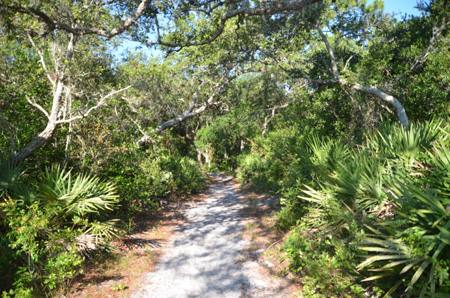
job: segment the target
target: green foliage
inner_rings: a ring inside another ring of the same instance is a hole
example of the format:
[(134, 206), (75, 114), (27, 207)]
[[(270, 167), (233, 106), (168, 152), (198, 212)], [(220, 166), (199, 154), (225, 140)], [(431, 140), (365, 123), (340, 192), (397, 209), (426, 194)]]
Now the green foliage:
[(253, 136), (255, 130), (254, 125), (250, 120), (248, 114), (238, 110), (227, 114), (215, 117), (210, 123), (203, 126), (197, 131), (196, 135), (197, 139), (195, 143), (198, 148), (206, 154), (210, 155), (211, 162), (217, 165), (222, 170), (228, 166), (234, 168), (237, 166), (237, 157), (241, 152), (242, 142), (247, 142), (248, 138)]
[(205, 184), (205, 180), (197, 162), (188, 157), (184, 157), (177, 153), (173, 153), (163, 147), (151, 149), (145, 152), (137, 150), (133, 147), (123, 147), (117, 151), (109, 153), (110, 155), (101, 165), (99, 172), (102, 176), (110, 178), (116, 185), (122, 207), (126, 210), (135, 211), (146, 209), (147, 211), (156, 210), (159, 206), (159, 199), (166, 196), (173, 195), (187, 194), (201, 190)]
[(1, 159), (2, 161), (0, 165), (0, 198), (7, 195), (8, 191), (12, 191), (15, 186), (18, 182), (21, 174), (20, 167), (16, 165), (7, 160)]
[[(0, 281), (2, 288), (11, 290), (6, 295), (13, 295), (21, 297), (31, 297), (49, 294), (58, 289), (63, 289), (75, 275), (79, 267), (84, 261), (81, 252), (87, 253), (90, 249), (97, 248), (106, 241), (118, 237), (120, 223), (114, 219), (105, 220), (109, 212), (116, 208), (118, 202), (114, 187), (109, 183), (103, 183), (98, 178), (84, 174), (72, 174), (71, 170), (67, 171), (57, 165), (42, 172), (40, 177), (35, 180), (35, 184), (15, 180), (13, 185), (8, 185), (8, 197), (4, 193), (0, 207), (0, 232), (2, 236), (1, 251), (5, 253), (6, 258), (1, 260), (1, 271), (5, 274), (11, 274)], [(12, 168), (6, 167), (2, 171), (17, 171)], [(2, 177), (12, 177), (7, 173), (2, 173)]]
[(418, 155), (424, 148), (429, 149), (436, 138), (440, 128), (442, 121), (436, 120), (419, 123), (411, 123), (410, 128), (407, 130), (401, 126), (387, 122), (382, 125), (377, 132), (369, 142), (369, 149), (385, 156), (383, 158), (398, 160), (406, 166), (411, 165)]
[(363, 297), (370, 291), (359, 284), (359, 277), (356, 276), (354, 269), (357, 263), (356, 258), (358, 252), (355, 246), (349, 246), (345, 239), (327, 230), (322, 230), (311, 226), (309, 223), (303, 222), (296, 227), (285, 241), (283, 248), (289, 258), (292, 271), (305, 279), (301, 279), (303, 284), (302, 293), (305, 297), (342, 296), (355, 297)]
[(257, 180), (261, 180), (264, 172), (267, 166), (266, 161), (262, 156), (257, 155), (254, 153), (247, 153), (249, 154), (244, 154), (240, 156), (238, 160), (239, 170), (237, 174), (237, 177), (240, 182), (245, 184), (249, 183), (262, 184), (264, 183)]
[(331, 191), (333, 197), (337, 198), (356, 213), (364, 211), (373, 212), (380, 209), (389, 202), (388, 193), (388, 188), (392, 185), (394, 177), (400, 175), (406, 175), (410, 173), (416, 158), (422, 158), (426, 148), (430, 148), (437, 136), (440, 125), (439, 121), (420, 124), (412, 123), (410, 129), (406, 131), (403, 127), (398, 125), (385, 124), (371, 137), (366, 140), (366, 144), (353, 149), (339, 141), (327, 139), (320, 140), (316, 137), (311, 138), (309, 144), (312, 152), (311, 161), (315, 178), (323, 187)]
[(121, 291), (126, 289), (126, 288), (123, 284), (119, 284), (115, 286), (113, 286), (110, 288), (114, 291)]
[(350, 159), (350, 150), (344, 142), (327, 138), (320, 139), (317, 135), (312, 135), (308, 141), (308, 145), (312, 154), (310, 159), (315, 173), (317, 175), (317, 179), (327, 179), (329, 175), (339, 167), (339, 163), (344, 163)]
[(199, 191), (204, 188), (205, 182), (203, 174), (199, 167), (197, 162), (191, 158), (184, 156), (170, 156), (168, 161), (169, 165), (167, 168), (173, 173), (173, 186), (171, 192), (181, 194), (188, 194)]
[[(121, 213), (132, 218), (135, 211), (155, 211), (161, 197), (196, 192), (204, 186), (202, 171), (192, 157), (196, 153), (213, 162), (209, 170), (237, 168), (237, 176), (242, 182), (281, 194), (284, 207), (279, 213), (278, 227), (285, 230), (300, 223), (285, 245), (294, 269), (309, 267), (312, 274), (304, 280), (309, 295), (362, 295), (354, 270), (355, 264), (344, 255), (355, 256), (356, 247), (348, 244), (361, 234), (371, 236), (367, 251), (368, 262), (360, 267), (395, 275), (411, 264), (394, 294), (404, 290), (448, 291), (448, 216), (450, 175), (449, 130), (438, 121), (413, 123), (408, 131), (387, 121), (375, 133), (369, 133), (380, 124), (379, 115), (393, 108), (383, 106), (371, 96), (351, 89), (352, 83), (376, 87), (400, 99), (411, 120), (447, 119), (450, 113), (448, 88), (450, 66), (448, 28), (433, 37), (447, 12), (441, 6), (447, 2), (439, 0), (419, 3), (424, 15), (398, 20), (382, 11), (383, 1), (326, 1), (302, 10), (262, 17), (241, 16), (224, 24), (222, 35), (212, 43), (196, 47), (167, 47), (165, 58), (151, 59), (132, 53), (121, 62), (111, 56), (118, 41), (84, 33), (76, 38), (74, 57), (67, 60), (64, 49), (71, 37), (62, 26), (51, 32), (49, 24), (70, 24), (79, 28), (98, 28), (92, 32), (109, 32), (136, 11), (137, 1), (114, 1), (101, 5), (95, 1), (32, 1), (4, 0), (1, 5), (0, 64), (0, 151), (12, 154), (35, 138), (48, 121), (41, 110), (50, 111), (55, 76), (64, 76), (64, 94), (58, 120), (71, 117), (94, 106), (110, 90), (133, 86), (118, 97), (104, 102), (102, 109), (92, 110), (87, 121), (60, 123), (51, 140), (28, 161), (26, 176), (8, 162), (0, 165), (0, 235), (0, 276), (6, 276), (9, 285), (17, 281), (10, 295), (35, 296), (63, 285), (81, 261), (75, 251), (78, 236), (92, 236), (96, 243), (119, 236), (119, 223), (108, 214), (120, 205)], [(146, 41), (158, 26), (158, 41), (186, 44), (211, 38), (216, 33), (225, 9), (242, 9), (244, 1), (234, 3), (210, 1), (146, 1), (150, 5), (125, 33), (130, 39)], [(142, 150), (130, 145), (156, 126), (188, 109), (193, 110), (205, 106), (205, 111), (153, 139), (149, 149)], [(326, 79), (338, 79), (330, 70), (330, 54), (316, 27), (324, 28), (339, 71), (339, 83), (328, 84)], [(211, 96), (224, 79), (235, 78), (211, 103)], [(392, 265), (391, 259), (376, 259), (382, 252), (401, 257), (404, 263)], [(73, 170), (47, 166), (55, 163), (69, 164)], [(156, 24), (156, 17), (163, 14), (168, 23)], [(53, 20), (46, 25), (37, 20), (46, 16)], [(324, 83), (311, 83), (315, 78)]]
[[(300, 131), (291, 127), (270, 132), (263, 136), (255, 138), (251, 143), (252, 144), (251, 151), (240, 156), (238, 160), (237, 178), (242, 182), (260, 190), (278, 192), (283, 195), (281, 202), (285, 206), (278, 214), (279, 219), (277, 223), (277, 227), (283, 230), (290, 229), (305, 212), (305, 204), (296, 197), (300, 194), (298, 186), (304, 183), (316, 184), (312, 181), (312, 166), (309, 158), (311, 154), (306, 147), (306, 143), (307, 137), (303, 135)], [(304, 128), (303, 131), (309, 131)]]
[[(367, 268), (378, 273), (362, 281), (371, 281), (397, 275), (403, 276), (396, 284), (387, 283), (382, 287), (387, 290), (386, 295), (393, 294), (398, 288), (405, 288), (408, 292), (423, 296), (448, 288), (448, 255), (450, 251), (447, 245), (449, 232), (448, 212), (445, 208), (450, 204), (447, 194), (449, 190), (446, 181), (450, 169), (449, 162), (450, 152), (443, 140), (436, 143), (436, 139), (446, 139), (441, 132), (441, 122), (433, 121), (421, 124), (412, 124), (408, 131), (398, 125), (385, 124), (374, 136), (356, 149), (337, 150), (339, 158), (334, 157), (335, 152), (329, 148), (336, 148), (333, 141), (313, 139), (310, 143), (313, 154), (311, 158), (314, 168), (321, 180), (321, 192), (307, 186), (300, 198), (312, 203), (303, 221), (314, 227), (319, 227), (333, 235), (338, 235), (350, 243), (359, 237), (363, 238), (359, 248), (368, 252), (366, 261), (358, 265), (359, 270)], [(379, 225), (383, 230), (372, 228), (373, 225)]]
[(37, 190), (37, 199), (44, 208), (52, 206), (58, 206), (61, 210), (58, 220), (65, 220), (76, 216), (81, 217), (85, 217), (91, 214), (99, 214), (105, 211), (111, 211), (113, 206), (118, 203), (118, 197), (115, 193), (115, 187), (110, 183), (102, 183), (99, 178), (84, 174), (73, 175), (71, 170), (66, 171), (58, 166), (54, 166), (42, 172), (42, 177)]
[[(352, 147), (344, 142), (330, 138), (321, 138), (316, 135), (305, 138), (298, 134), (281, 130), (269, 133), (266, 137), (254, 139), (251, 153), (240, 156), (238, 176), (243, 182), (261, 186), (281, 192), (283, 208), (278, 214), (278, 227), (285, 230), (294, 227), (284, 245), (293, 271), (306, 276), (304, 295), (348, 295), (361, 296), (372, 288), (378, 294), (395, 295), (405, 289), (413, 295), (430, 295), (445, 292), (448, 287), (449, 231), (450, 155), (448, 125), (443, 125), (441, 121), (430, 121), (422, 123), (412, 123), (410, 129), (406, 130), (398, 124), (385, 123), (379, 130), (369, 135), (361, 144)], [(364, 279), (355, 269), (377, 272)], [(364, 250), (367, 261), (360, 263), (356, 255)], [(386, 281), (386, 276), (393, 276), (401, 282)], [(324, 270), (329, 264), (334, 270)], [(353, 285), (352, 293), (349, 292), (349, 285)], [(368, 285), (362, 281), (372, 281)]]
[[(427, 152), (430, 157), (430, 170), (425, 172), (422, 178), (423, 186), (417, 186), (417, 182), (405, 177), (399, 180), (392, 188), (394, 201), (398, 207), (396, 211), (398, 215), (396, 220), (392, 222), (378, 222), (384, 229), (384, 233), (373, 228), (369, 228), (372, 233), (364, 237), (361, 249), (371, 252), (366, 261), (358, 265), (361, 269), (368, 266), (377, 268), (380, 273), (367, 279), (375, 279), (387, 276), (401, 274), (409, 292), (417, 292), (421, 297), (432, 295), (437, 291), (448, 291), (450, 284), (448, 278), (450, 266), (448, 262), (450, 255), (450, 216), (448, 208), (450, 201), (447, 195), (450, 190), (449, 185), (444, 182), (450, 171), (448, 160), (450, 156), (450, 148), (438, 143), (432, 150)], [(402, 284), (398, 283), (390, 290), (392, 291)]]
[(15, 266), (13, 289), (10, 290), (9, 294), (21, 297), (31, 297), (45, 293), (50, 293), (56, 289), (66, 285), (69, 280), (75, 276), (78, 268), (82, 263), (84, 259), (79, 253), (76, 244), (76, 238), (82, 231), (55, 226), (52, 217), (60, 210), (50, 208), (42, 209), (37, 202), (30, 205), (24, 205), (17, 201), (9, 199), (1, 205), (5, 213), (5, 218), (2, 223), (9, 228), (4, 235), (11, 250), (9, 254), (14, 260)]
[(292, 129), (279, 129), (264, 136), (255, 138), (252, 142), (251, 152), (243, 155), (239, 158), (238, 163), (239, 168), (237, 174), (239, 179), (243, 182), (252, 184), (255, 186), (277, 191), (282, 188), (290, 188), (304, 175), (308, 175), (308, 170), (306, 162), (308, 154), (304, 149), (304, 137), (299, 134), (299, 132)]

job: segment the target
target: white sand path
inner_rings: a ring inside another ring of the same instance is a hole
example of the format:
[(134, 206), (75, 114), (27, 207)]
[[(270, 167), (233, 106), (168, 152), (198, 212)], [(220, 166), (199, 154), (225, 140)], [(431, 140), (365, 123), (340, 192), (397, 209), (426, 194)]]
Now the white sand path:
[(246, 219), (244, 213), (239, 211), (245, 206), (230, 182), (231, 177), (216, 176), (215, 183), (210, 186), (209, 191), (210, 197), (204, 201), (186, 210), (183, 214), (189, 219), (187, 223), (177, 228), (175, 232), (179, 233), (168, 245), (156, 269), (147, 274), (139, 291), (135, 293), (130, 297), (173, 298), (213, 298), (217, 297), (232, 298), (241, 298), (252, 297), (256, 298), (271, 297), (286, 297), (282, 293), (281, 281), (262, 276), (258, 268), (259, 264), (245, 253), (244, 248), (250, 244), (241, 237)]

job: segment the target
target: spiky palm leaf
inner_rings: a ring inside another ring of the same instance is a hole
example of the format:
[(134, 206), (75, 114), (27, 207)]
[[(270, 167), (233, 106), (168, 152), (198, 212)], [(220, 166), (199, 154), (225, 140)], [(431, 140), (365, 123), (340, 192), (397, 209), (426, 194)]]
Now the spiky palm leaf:
[(353, 151), (350, 158), (345, 162), (339, 162), (339, 165), (330, 177), (327, 186), (335, 192), (337, 196), (343, 200), (347, 204), (353, 203), (356, 208), (363, 210), (369, 210), (380, 206), (386, 199), (385, 188), (390, 182), (388, 173), (391, 171), (391, 167), (387, 161), (381, 159), (377, 156), (373, 155), (365, 149), (358, 151)]
[(55, 226), (65, 226), (69, 225), (82, 231), (82, 235), (76, 239), (77, 247), (86, 254), (94, 247), (98, 248), (105, 240), (109, 240), (118, 237), (120, 233), (120, 220), (114, 219), (106, 221), (98, 221), (106, 211), (112, 211), (118, 204), (118, 197), (115, 193), (115, 189), (112, 184), (102, 182), (99, 178), (84, 174), (72, 174), (72, 170), (66, 170), (58, 166), (54, 166), (42, 172), (42, 180), (37, 189), (37, 198), (43, 208), (50, 210), (56, 210), (52, 219)]
[[(407, 180), (397, 182), (395, 190), (397, 198), (404, 208), (396, 213), (404, 219), (396, 222), (408, 227), (400, 236), (393, 233), (384, 234), (374, 228), (368, 227), (373, 234), (368, 237), (364, 237), (360, 249), (370, 252), (367, 260), (360, 264), (358, 268), (372, 267), (372, 271), (382, 272), (365, 280), (370, 280), (393, 275), (409, 276), (407, 291), (412, 291), (415, 284), (420, 280), (422, 287), (420, 298), (425, 296), (427, 289), (434, 295), (436, 287), (435, 269), (441, 260), (448, 260), (450, 256), (450, 212), (446, 210), (439, 199), (431, 193), (427, 193)], [(407, 245), (404, 239), (409, 231), (417, 235), (413, 245)], [(389, 222), (382, 222), (383, 227), (393, 226), (397, 223)]]
[(8, 190), (12, 190), (18, 182), (21, 175), (21, 169), (19, 165), (14, 163), (9, 160), (5, 160), (0, 158), (0, 198), (8, 192)]
[(435, 193), (440, 197), (442, 202), (446, 207), (446, 208), (450, 208), (450, 151), (444, 142), (445, 141), (440, 140), (434, 147), (432, 152), (428, 152), (431, 162), (430, 174), (426, 177), (428, 182), (432, 188)]
[(313, 154), (311, 160), (317, 174), (321, 177), (325, 177), (335, 170), (339, 162), (346, 161), (350, 155), (350, 150), (347, 144), (340, 141), (334, 140), (327, 138), (322, 139), (314, 135), (307, 141), (307, 142), (311, 151)]
[(410, 165), (414, 160), (422, 149), (423, 147), (430, 148), (433, 142), (437, 138), (442, 121), (430, 121), (422, 123), (411, 123), (410, 128), (406, 130), (402, 125), (386, 123), (378, 130), (376, 135), (369, 141), (369, 146), (373, 151), (381, 154), (389, 158), (398, 159), (402, 160), (406, 165)]
[(90, 176), (85, 174), (75, 175), (69, 170), (67, 171), (59, 166), (55, 166), (43, 172), (43, 179), (38, 188), (38, 196), (43, 206), (60, 206), (62, 209), (61, 217), (85, 216), (92, 213), (97, 214), (105, 210), (112, 210), (114, 206), (118, 204), (118, 197), (115, 193), (115, 189), (113, 185), (109, 183), (102, 183), (99, 178)]
[(306, 195), (297, 197), (315, 204), (309, 208), (309, 212), (305, 215), (305, 219), (313, 226), (322, 228), (323, 229), (338, 231), (348, 227), (350, 217), (351, 218), (356, 218), (355, 211), (349, 206), (333, 197), (332, 195), (317, 191), (306, 185), (304, 185), (305, 189), (301, 191)]
[(94, 221), (89, 224), (90, 226), (85, 232), (85, 234), (93, 235), (94, 239), (95, 239), (96, 243), (99, 243), (105, 239), (109, 240), (117, 238), (122, 234), (123, 229), (122, 222), (118, 219), (112, 219), (105, 222)]

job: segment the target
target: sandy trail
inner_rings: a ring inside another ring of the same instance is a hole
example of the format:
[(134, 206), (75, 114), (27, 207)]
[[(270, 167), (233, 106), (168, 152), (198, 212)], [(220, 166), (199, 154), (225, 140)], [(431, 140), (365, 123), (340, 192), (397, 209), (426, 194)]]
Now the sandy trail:
[(156, 269), (146, 275), (139, 291), (130, 296), (133, 297), (171, 298), (218, 297), (235, 298), (256, 297), (285, 297), (282, 293), (282, 285), (273, 280), (269, 280), (259, 273), (257, 262), (248, 257), (243, 249), (250, 244), (241, 237), (246, 218), (241, 211), (244, 206), (242, 200), (238, 199), (238, 194), (230, 182), (231, 177), (215, 176), (216, 182), (212, 184), (208, 190), (210, 197), (204, 201), (184, 211), (188, 221), (185, 225), (178, 227), (175, 232), (179, 233), (168, 245)]

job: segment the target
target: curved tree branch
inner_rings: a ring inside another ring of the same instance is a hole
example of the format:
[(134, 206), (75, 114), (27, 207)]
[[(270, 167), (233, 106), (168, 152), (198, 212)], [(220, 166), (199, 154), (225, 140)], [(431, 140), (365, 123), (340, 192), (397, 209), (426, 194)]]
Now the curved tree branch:
[(64, 85), (61, 79), (57, 79), (56, 84), (56, 89), (53, 95), (52, 108), (50, 113), (48, 116), (48, 121), (46, 126), (44, 130), (34, 139), (22, 149), (10, 157), (11, 164), (17, 164), (30, 156), (49, 141), (53, 135), (56, 129), (57, 125), (57, 119), (61, 106), (61, 97)]
[(175, 126), (201, 113), (205, 110), (212, 105), (216, 104), (215, 100), (223, 89), (227, 85), (234, 79), (238, 76), (236, 75), (228, 79), (226, 79), (202, 105), (195, 109), (194, 109), (196, 101), (198, 100), (198, 89), (194, 94), (190, 105), (185, 111), (171, 119), (163, 123), (155, 128), (151, 131), (150, 135), (146, 134), (137, 142), (140, 147), (147, 145), (151, 138), (151, 134), (160, 134), (165, 130)]
[(217, 31), (209, 38), (205, 40), (197, 42), (187, 42), (183, 44), (174, 43), (170, 43), (164, 42), (160, 40), (154, 43), (147, 43), (150, 45), (162, 45), (168, 47), (177, 48), (181, 48), (193, 46), (197, 46), (209, 44), (216, 40), (223, 32), (225, 28), (227, 21), (235, 17), (240, 16), (267, 16), (272, 15), (283, 12), (290, 11), (297, 11), (302, 9), (315, 3), (322, 2), (322, 0), (290, 0), (292, 1), (278, 2), (272, 2), (260, 1), (263, 3), (269, 3), (264, 6), (252, 8), (244, 6), (238, 9), (230, 10), (221, 17), (220, 25)]
[(57, 126), (58, 125), (68, 123), (88, 117), (91, 112), (99, 108), (100, 107), (105, 105), (105, 100), (116, 94), (126, 90), (130, 88), (132, 86), (127, 86), (127, 87), (114, 91), (105, 96), (94, 106), (90, 108), (84, 113), (81, 115), (76, 116), (68, 119), (64, 119), (56, 121)]
[(409, 125), (409, 121), (405, 110), (403, 106), (399, 100), (393, 96), (386, 93), (374, 87), (363, 86), (357, 83), (346, 85), (351, 88), (367, 94), (370, 94), (375, 96), (386, 102), (395, 108), (397, 116), (401, 125), (408, 129)]
[(358, 91), (375, 96), (386, 102), (395, 108), (399, 121), (407, 130), (409, 126), (409, 121), (405, 110), (403, 106), (399, 100), (393, 96), (386, 93), (382, 91), (377, 88), (373, 87), (364, 86), (357, 83), (352, 83), (350, 84), (341, 79), (340, 76), (333, 49), (331, 47), (327, 37), (322, 30), (318, 22), (316, 28), (317, 29), (324, 43), (325, 43), (330, 60), (331, 66), (331, 71), (335, 79), (321, 80), (307, 80), (310, 82), (317, 84), (328, 84), (337, 83), (343, 86), (346, 86)]
[(77, 36), (86, 35), (98, 35), (109, 39), (124, 32), (136, 22), (144, 13), (149, 7), (153, 0), (142, 0), (133, 15), (128, 17), (119, 25), (111, 30), (107, 30), (100, 28), (78, 28), (66, 23), (62, 23), (52, 18), (40, 9), (33, 7), (27, 7), (16, 5), (5, 6), (2, 10), (3, 10), (26, 14), (31, 16), (46, 24), (49, 32), (56, 30), (62, 30)]
[[(315, 3), (322, 2), (322, 0), (292, 0), (283, 2), (275, 1), (259, 1), (263, 5), (259, 7), (250, 7), (243, 5), (237, 9), (230, 9), (221, 17), (219, 26), (215, 33), (210, 37), (203, 41), (180, 43), (171, 43), (163, 42), (159, 30), (159, 26), (157, 22), (157, 16), (154, 17), (158, 33), (156, 42), (147, 42), (148, 45), (161, 45), (174, 48), (179, 48), (203, 45), (211, 43), (219, 37), (224, 31), (227, 21), (237, 16), (266, 16), (288, 11), (297, 11), (302, 9)], [(48, 31), (62, 30), (77, 36), (86, 35), (98, 35), (109, 39), (126, 31), (142, 17), (149, 8), (153, 0), (142, 0), (135, 11), (133, 15), (128, 17), (124, 20), (116, 27), (110, 30), (93, 27), (89, 28), (75, 27), (70, 24), (60, 22), (52, 18), (43, 11), (33, 7), (27, 7), (15, 5), (4, 6), (0, 5), (0, 11), (3, 10), (26, 14), (31, 16), (48, 25)], [(227, 1), (219, 3), (222, 5), (215, 5), (214, 9), (220, 8), (223, 5), (227, 5)]]

